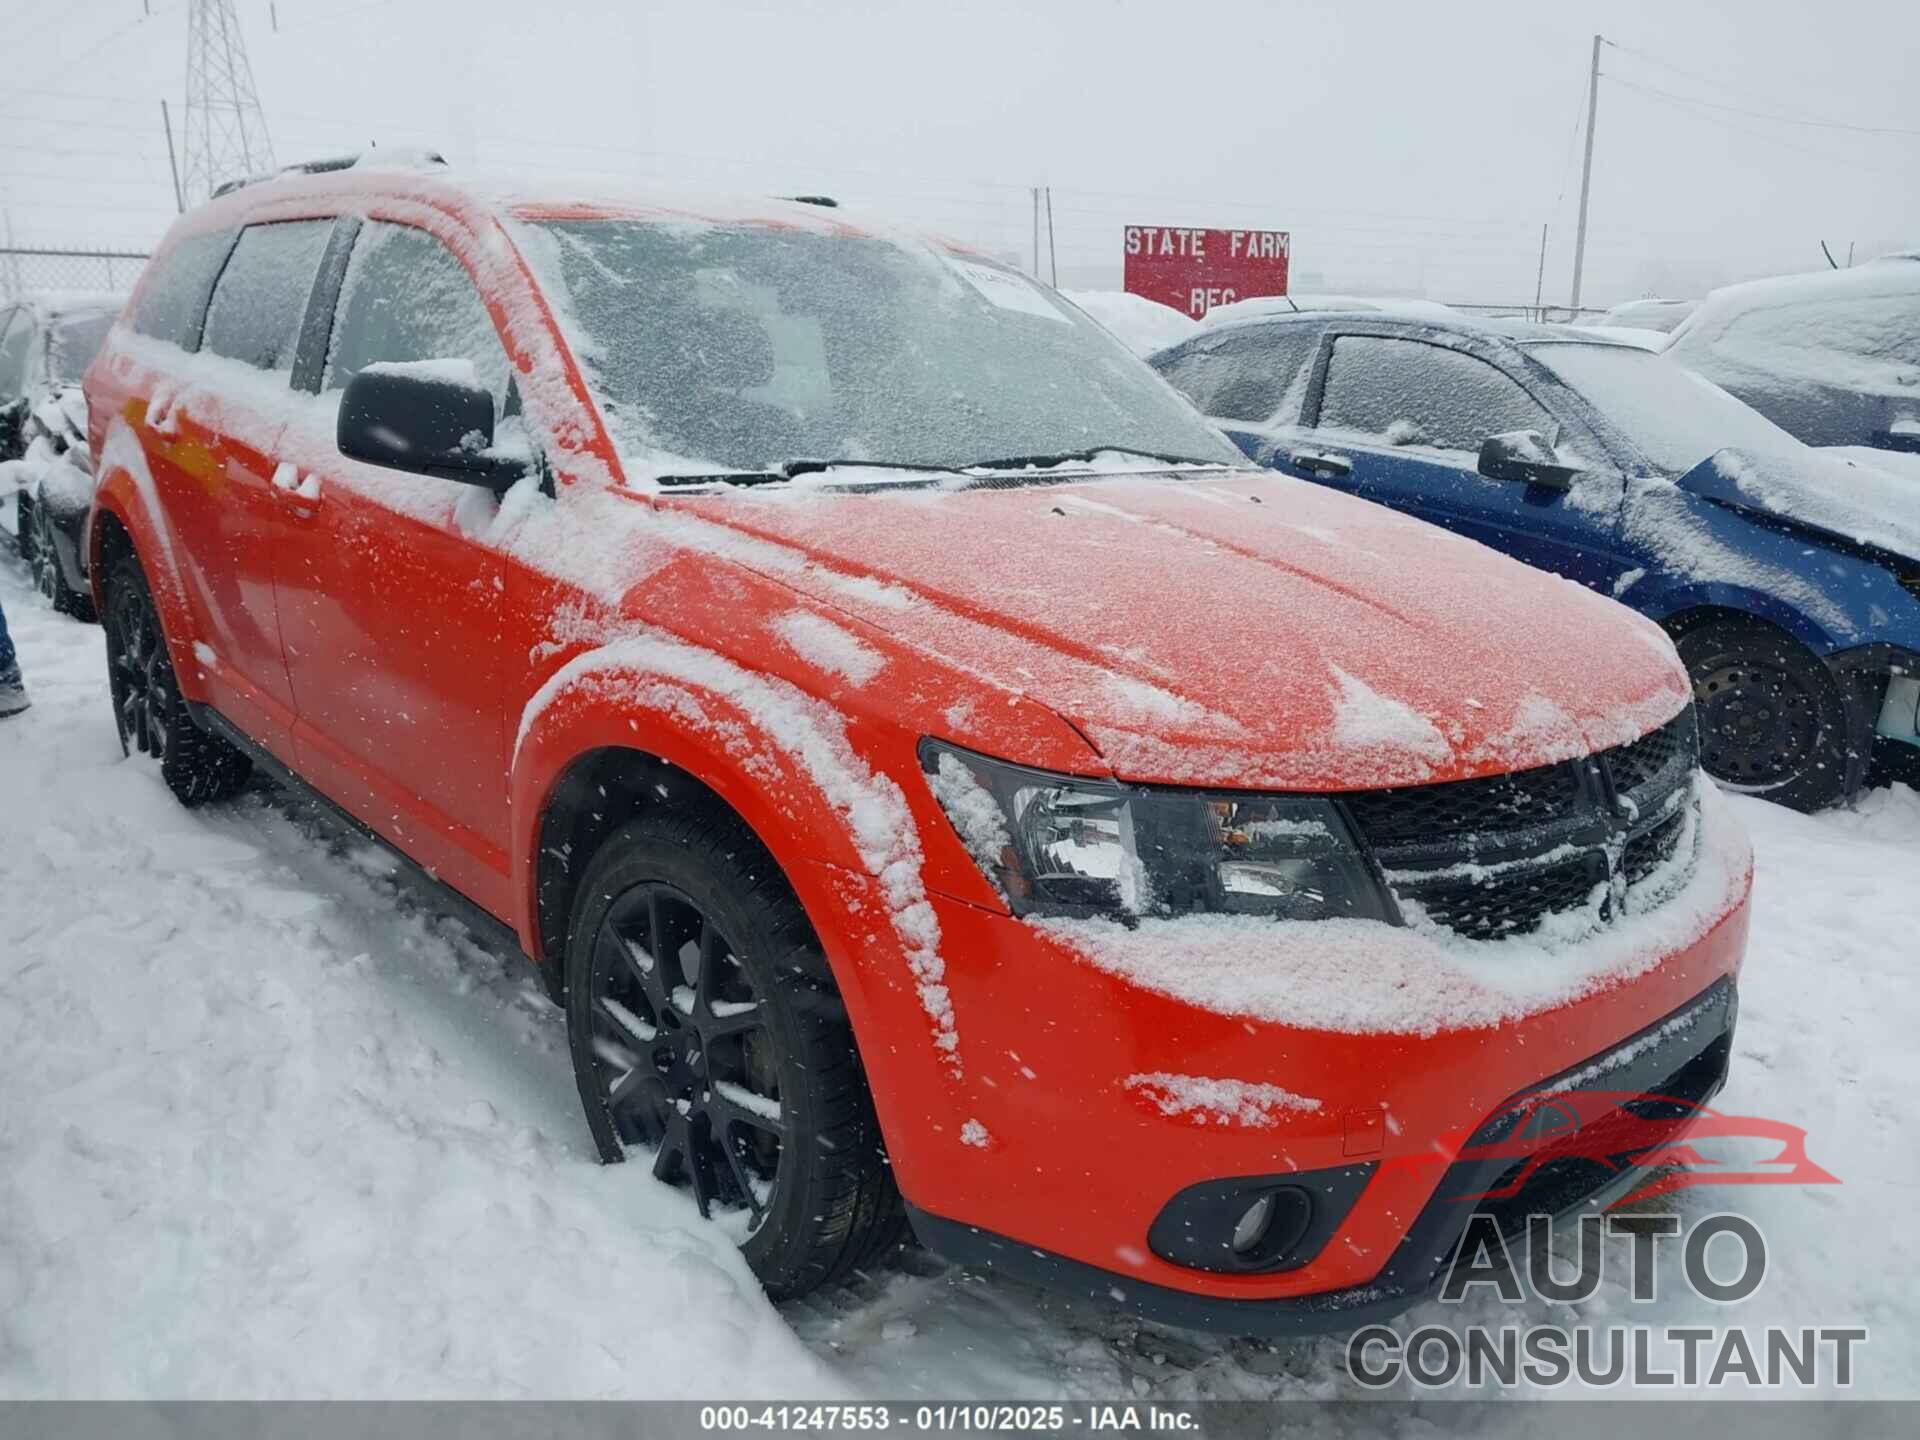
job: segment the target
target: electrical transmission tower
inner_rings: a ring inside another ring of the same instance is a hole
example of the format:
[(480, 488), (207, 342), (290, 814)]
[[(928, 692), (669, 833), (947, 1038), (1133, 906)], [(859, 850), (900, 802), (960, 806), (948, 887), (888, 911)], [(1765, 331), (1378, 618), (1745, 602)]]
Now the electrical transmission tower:
[(274, 167), (272, 149), (235, 10), (233, 0), (190, 0), (183, 175), (184, 199), (190, 205), (205, 200), (223, 181), (266, 173)]

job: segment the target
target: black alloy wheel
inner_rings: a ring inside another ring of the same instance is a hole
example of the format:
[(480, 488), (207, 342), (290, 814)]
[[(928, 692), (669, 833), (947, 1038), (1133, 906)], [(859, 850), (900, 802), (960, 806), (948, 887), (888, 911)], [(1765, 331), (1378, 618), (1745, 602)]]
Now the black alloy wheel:
[(145, 578), (136, 560), (129, 556), (121, 560), (108, 581), (105, 619), (110, 695), (123, 752), (147, 754), (159, 760), (163, 779), (183, 805), (194, 806), (231, 797), (243, 786), (251, 770), (251, 760), (222, 738), (198, 728), (179, 688), (162, 625)]
[(599, 1156), (608, 1163), (640, 1159), (660, 1181), (688, 1187), (700, 1214), (728, 1228), (763, 1286), (778, 1300), (841, 1282), (897, 1243), (906, 1226), (850, 1025), (809, 922), (778, 866), (750, 829), (707, 796), (683, 809), (662, 804), (612, 831), (591, 855), (572, 904), (562, 990), (577, 1085)]
[(787, 1133), (768, 1017), (729, 939), (692, 899), (667, 884), (642, 883), (621, 893), (601, 919), (590, 978), (592, 1042), (602, 1094), (623, 1146), (652, 1147), (655, 1178), (689, 1184), (704, 1219), (717, 1209), (747, 1209), (754, 1229), (766, 1218)]

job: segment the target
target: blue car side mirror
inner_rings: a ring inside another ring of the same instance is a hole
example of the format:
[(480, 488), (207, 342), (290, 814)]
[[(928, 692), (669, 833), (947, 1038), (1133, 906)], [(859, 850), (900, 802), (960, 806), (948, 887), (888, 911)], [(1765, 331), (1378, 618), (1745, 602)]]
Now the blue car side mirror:
[(1478, 473), (1490, 479), (1517, 482), (1563, 492), (1569, 489), (1578, 468), (1561, 462), (1545, 436), (1535, 430), (1522, 430), (1488, 436), (1482, 443), (1477, 464)]

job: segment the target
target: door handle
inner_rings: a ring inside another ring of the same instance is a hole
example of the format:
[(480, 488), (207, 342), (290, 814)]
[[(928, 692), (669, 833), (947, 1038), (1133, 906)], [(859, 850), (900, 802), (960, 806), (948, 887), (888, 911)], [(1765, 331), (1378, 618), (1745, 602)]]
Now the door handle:
[(1337, 454), (1306, 451), (1295, 451), (1288, 454), (1289, 462), (1319, 478), (1341, 478), (1350, 475), (1353, 467), (1350, 458)]
[(313, 501), (320, 499), (321, 489), (318, 475), (311, 473), (302, 478), (295, 466), (282, 461), (275, 469), (271, 477), (271, 484), (278, 491), (300, 500)]

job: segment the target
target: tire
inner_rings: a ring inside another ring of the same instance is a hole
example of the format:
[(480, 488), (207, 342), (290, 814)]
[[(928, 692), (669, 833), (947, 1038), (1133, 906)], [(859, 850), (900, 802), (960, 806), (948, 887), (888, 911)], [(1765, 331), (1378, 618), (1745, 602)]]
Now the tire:
[(874, 1260), (904, 1234), (903, 1208), (884, 1158), (879, 1128), (843, 1005), (823, 975), (818, 942), (778, 867), (745, 825), (727, 814), (661, 810), (644, 814), (610, 835), (589, 863), (573, 908), (565, 964), (569, 1040), (580, 1096), (602, 1161), (648, 1158), (655, 1178), (689, 1184), (704, 1216), (730, 1211), (744, 1229), (743, 1256), (776, 1301), (839, 1283)]
[(35, 502), (28, 506), (24, 494), (21, 501), (29, 513), (25, 518), (31, 523), (32, 542), (28, 559), (36, 586), (56, 612), (90, 623), (96, 618), (91, 597), (76, 590), (68, 584), (59, 557), (52, 516), (44, 502)]
[(1692, 680), (1699, 719), (1703, 768), (1722, 786), (1809, 812), (1844, 801), (1863, 779), (1872, 738), (1845, 685), (1823, 662), (1783, 632), (1758, 622), (1718, 618), (1681, 633), (1675, 644)]
[(106, 588), (104, 627), (106, 631), (110, 690), (123, 753), (145, 753), (158, 759), (163, 780), (183, 806), (193, 807), (230, 798), (244, 786), (252, 767), (248, 757), (224, 739), (197, 727), (177, 684), (161, 623), (138, 560), (128, 555), (111, 571)]

